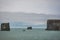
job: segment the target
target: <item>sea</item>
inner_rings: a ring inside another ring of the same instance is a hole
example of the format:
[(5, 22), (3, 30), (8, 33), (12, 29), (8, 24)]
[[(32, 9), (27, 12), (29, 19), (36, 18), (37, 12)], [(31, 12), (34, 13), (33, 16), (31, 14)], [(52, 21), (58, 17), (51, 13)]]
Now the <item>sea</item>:
[(42, 28), (33, 28), (32, 30), (28, 30), (25, 28), (11, 28), (10, 31), (0, 31), (0, 40), (60, 40), (60, 31), (52, 31), (46, 30)]

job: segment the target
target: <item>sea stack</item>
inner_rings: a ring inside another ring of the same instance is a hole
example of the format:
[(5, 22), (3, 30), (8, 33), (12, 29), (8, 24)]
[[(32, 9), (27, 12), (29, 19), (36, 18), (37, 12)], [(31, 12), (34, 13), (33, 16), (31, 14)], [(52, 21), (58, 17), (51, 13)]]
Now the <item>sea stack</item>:
[(45, 30), (60, 30), (60, 20), (54, 19), (50, 19), (52, 20), (47, 20), (47, 29)]
[(2, 23), (1, 26), (1, 31), (10, 31), (10, 27), (9, 23)]

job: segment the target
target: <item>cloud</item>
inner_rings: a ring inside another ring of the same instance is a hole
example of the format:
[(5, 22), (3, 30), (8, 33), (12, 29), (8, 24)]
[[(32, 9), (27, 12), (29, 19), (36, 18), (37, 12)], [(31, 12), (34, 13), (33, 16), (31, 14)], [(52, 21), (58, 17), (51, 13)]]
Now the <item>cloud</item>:
[(50, 14), (55, 14), (60, 13), (59, 9), (60, 11), (60, 0), (0, 0), (0, 11), (5, 12), (23, 12), (32, 13), (36, 13), (41, 14), (39, 13)]
[(1, 23), (4, 22), (9, 22), (11, 26), (12, 28), (12, 26), (17, 27), (15, 26), (22, 27), (26, 27), (32, 25), (34, 28), (34, 26), (37, 27), (37, 26), (40, 27), (43, 25), (45, 25), (45, 28), (47, 24), (47, 20), (50, 19), (60, 19), (60, 15), (58, 14), (55, 15), (54, 13), (54, 15), (50, 14), (43, 14), (31, 13), (18, 12), (0, 12), (0, 17), (1, 15), (0, 19)]
[(9, 22), (15, 24), (13, 23), (18, 23), (16, 24), (20, 23), (19, 26), (21, 23), (19, 22), (23, 22), (22, 23), (22, 25), (31, 24), (32, 26), (32, 24), (36, 26), (36, 25), (45, 24), (46, 24), (47, 20), (50, 19), (60, 19), (60, 0), (0, 0), (0, 23), (5, 22)]
[(19, 21), (23, 22), (36, 23), (36, 24), (39, 23), (43, 23), (48, 19), (60, 19), (60, 15), (52, 15), (48, 14), (50, 15), (46, 14), (39, 14), (29, 13), (31, 14), (20, 12), (14, 12), (16, 13), (12, 12), (3, 12), (1, 13), (0, 14), (1, 14), (1, 18), (0, 19), (4, 21), (8, 21), (6, 22), (11, 21), (18, 21), (19, 23)]
[[(25, 22), (36, 23), (40, 22), (40, 20), (42, 17), (41, 17), (37, 14), (38, 15), (34, 14), (21, 13), (1, 13), (2, 18), (0, 18), (4, 21), (8, 21), (6, 22), (11, 21), (18, 21), (19, 22), (20, 21)], [(39, 19), (39, 18), (40, 18), (40, 19)]]
[[(15, 11), (13, 12), (17, 11), (30, 12), (36, 12), (34, 11), (39, 12), (39, 8), (42, 9), (44, 8), (45, 10), (45, 7), (43, 7), (45, 3), (46, 6), (46, 1), (38, 0), (3, 0), (5, 1), (1, 0), (0, 1), (1, 5), (1, 9), (0, 10), (3, 11)], [(40, 5), (40, 6), (39, 7), (39, 5)], [(40, 11), (41, 11), (41, 10), (40, 9)]]
[(48, 12), (52, 14), (59, 14), (60, 12), (59, 13), (60, 9), (60, 0), (49, 0), (48, 10), (50, 10)]

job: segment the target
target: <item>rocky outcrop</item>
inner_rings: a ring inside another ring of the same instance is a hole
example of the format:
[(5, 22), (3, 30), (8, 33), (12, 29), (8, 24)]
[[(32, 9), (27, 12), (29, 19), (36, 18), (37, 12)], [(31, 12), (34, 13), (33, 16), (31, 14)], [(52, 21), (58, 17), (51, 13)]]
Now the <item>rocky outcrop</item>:
[(27, 30), (32, 30), (32, 27), (27, 27)]
[(45, 30), (60, 30), (60, 20), (48, 20), (47, 23), (47, 29)]
[(1, 31), (10, 31), (10, 27), (9, 23), (2, 23), (1, 26)]

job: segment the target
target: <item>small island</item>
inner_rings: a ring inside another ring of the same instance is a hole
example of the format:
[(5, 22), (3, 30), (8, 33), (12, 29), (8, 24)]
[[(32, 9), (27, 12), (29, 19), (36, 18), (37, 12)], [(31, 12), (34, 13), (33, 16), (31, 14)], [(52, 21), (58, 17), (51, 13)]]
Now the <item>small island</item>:
[(31, 25), (30, 27), (27, 27), (27, 30), (32, 30), (32, 29)]
[(9, 23), (1, 23), (1, 31), (10, 31), (10, 27)]

